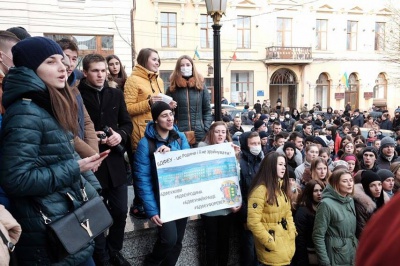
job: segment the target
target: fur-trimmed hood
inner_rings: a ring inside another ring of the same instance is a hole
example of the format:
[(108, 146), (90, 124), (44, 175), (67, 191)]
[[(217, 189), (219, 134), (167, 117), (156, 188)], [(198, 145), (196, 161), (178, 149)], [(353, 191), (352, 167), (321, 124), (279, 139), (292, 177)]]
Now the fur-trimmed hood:
[[(368, 213), (372, 213), (376, 210), (377, 206), (376, 202), (369, 196), (366, 194), (361, 183), (359, 183), (354, 185), (354, 194), (353, 199), (364, 207)], [(384, 192), (382, 188), (383, 198), (384, 196), (384, 201), (385, 205), (390, 199), (389, 196), (385, 193)]]

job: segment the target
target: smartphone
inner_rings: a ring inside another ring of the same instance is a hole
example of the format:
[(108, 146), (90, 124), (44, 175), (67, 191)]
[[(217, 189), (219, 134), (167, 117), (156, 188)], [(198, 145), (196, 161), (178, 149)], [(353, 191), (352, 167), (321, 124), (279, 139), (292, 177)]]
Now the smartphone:
[(100, 156), (100, 158), (107, 156), (109, 154), (110, 150), (105, 150), (107, 151), (104, 151), (99, 154)]

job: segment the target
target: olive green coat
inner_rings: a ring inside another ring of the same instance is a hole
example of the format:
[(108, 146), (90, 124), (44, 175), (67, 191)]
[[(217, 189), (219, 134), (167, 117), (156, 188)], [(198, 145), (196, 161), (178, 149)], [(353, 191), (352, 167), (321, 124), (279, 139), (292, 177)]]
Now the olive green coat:
[(313, 240), (320, 265), (355, 265), (355, 255), (357, 244), (357, 240), (355, 235), (356, 231), (356, 216), (353, 198), (348, 197), (344, 197), (339, 194), (328, 184), (322, 195), (322, 200), (318, 206), (316, 214), (313, 232)]

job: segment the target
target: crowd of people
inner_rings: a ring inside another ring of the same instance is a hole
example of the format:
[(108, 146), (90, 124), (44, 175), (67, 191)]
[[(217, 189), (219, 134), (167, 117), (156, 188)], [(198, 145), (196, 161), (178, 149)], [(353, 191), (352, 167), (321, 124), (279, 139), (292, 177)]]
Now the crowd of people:
[[(0, 232), (16, 247), (14, 253), (19, 265), (129, 265), (122, 253), (125, 224), (128, 213), (139, 219), (149, 219), (157, 226), (158, 234), (152, 252), (144, 258), (144, 265), (175, 265), (181, 253), (187, 218), (164, 223), (160, 218), (159, 190), (154, 154), (231, 142), (236, 155), (242, 199), (242, 206), (201, 214), (205, 235), (205, 265), (228, 265), (230, 234), (232, 228), (239, 233), (240, 265), (355, 265), (358, 242), (375, 213), (386, 205), (400, 188), (400, 144), (400, 109), (396, 109), (393, 120), (385, 110), (377, 120), (371, 114), (366, 117), (358, 109), (341, 111), (328, 107), (326, 113), (321, 113), (322, 107), (317, 102), (309, 111), (306, 104), (300, 110), (283, 106), (279, 98), (274, 107), (269, 100), (257, 101), (252, 109), (246, 106), (242, 114), (233, 118), (224, 113), (222, 121), (213, 122), (208, 91), (190, 56), (180, 56), (170, 79), (170, 86), (165, 93), (163, 81), (158, 75), (161, 60), (156, 50), (149, 48), (140, 50), (132, 74), (128, 77), (118, 56), (112, 54), (106, 58), (98, 54), (88, 54), (82, 60), (82, 71), (77, 70), (79, 49), (72, 39), (53, 40), (43, 37), (31, 37), (22, 27), (0, 32), (1, 107), (0, 173)], [(85, 201), (101, 196), (113, 219), (112, 226), (74, 253), (60, 258), (53, 255), (47, 224), (60, 219), (74, 207), (83, 205)], [(129, 211), (127, 188), (133, 178), (135, 198)], [(0, 261), (7, 264), (10, 257), (9, 251), (1, 246)], [(249, 132), (242, 129), (242, 120), (253, 127)], [(395, 137), (382, 134), (381, 129), (393, 130)], [(361, 127), (369, 128), (367, 139), (361, 135)]]

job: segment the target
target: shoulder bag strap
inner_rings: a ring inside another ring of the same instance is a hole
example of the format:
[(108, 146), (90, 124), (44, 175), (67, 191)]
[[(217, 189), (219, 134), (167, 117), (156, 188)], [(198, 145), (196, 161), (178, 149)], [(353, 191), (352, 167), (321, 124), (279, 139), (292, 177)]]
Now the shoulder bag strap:
[(7, 240), (7, 239), (1, 230), (0, 231), (0, 236), (3, 241), (3, 242), (7, 247), (10, 253), (14, 251), (15, 247), (15, 245), (11, 242)]

